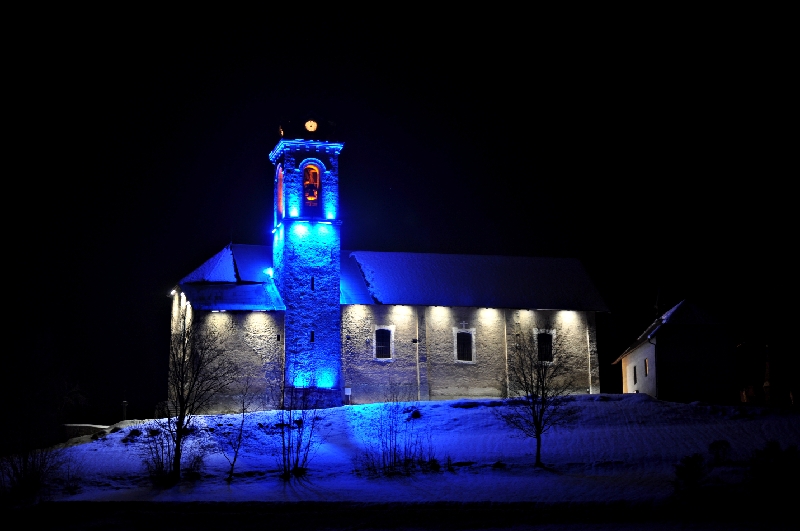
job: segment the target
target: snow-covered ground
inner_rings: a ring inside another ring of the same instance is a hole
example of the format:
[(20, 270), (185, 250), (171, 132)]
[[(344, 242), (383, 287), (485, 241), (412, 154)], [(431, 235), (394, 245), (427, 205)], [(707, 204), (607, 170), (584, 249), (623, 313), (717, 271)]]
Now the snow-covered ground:
[[(642, 506), (664, 504), (675, 497), (676, 464), (684, 457), (699, 452), (707, 460), (703, 485), (740, 484), (746, 477), (748, 460), (769, 441), (777, 441), (783, 449), (800, 441), (800, 414), (760, 408), (662, 402), (643, 394), (575, 396), (571, 402), (577, 409), (577, 417), (570, 426), (553, 429), (543, 437), (542, 458), (548, 469), (534, 469), (535, 443), (506, 426), (496, 413), (505, 409), (500, 400), (460, 400), (408, 403), (407, 413), (416, 408), (420, 417), (403, 422), (403, 427), (411, 427), (442, 466), (438, 472), (418, 472), (408, 476), (374, 477), (367, 473), (359, 457), (378, 440), (376, 429), (380, 423), (382, 404), (348, 406), (320, 411), (319, 445), (310, 459), (308, 475), (304, 479), (285, 482), (279, 479), (275, 439), (258, 426), (274, 426), (276, 411), (247, 413), (245, 420), (245, 444), (236, 463), (233, 482), (224, 481), (230, 464), (222, 451), (232, 452), (223, 442), (225, 435), (238, 427), (241, 415), (197, 416), (197, 438), (206, 450), (199, 478), (165, 490), (152, 487), (144, 471), (142, 458), (149, 421), (130, 420), (117, 424), (100, 437), (84, 436), (69, 440), (68, 459), (81, 479), (79, 493), (58, 493), (55, 502), (345, 502), (349, 503), (520, 502), (547, 505), (582, 504), (602, 505), (631, 504)], [(720, 439), (730, 442), (729, 461), (712, 468), (709, 444)], [(130, 436), (136, 428), (142, 435)], [(608, 528), (627, 528), (620, 524)]]

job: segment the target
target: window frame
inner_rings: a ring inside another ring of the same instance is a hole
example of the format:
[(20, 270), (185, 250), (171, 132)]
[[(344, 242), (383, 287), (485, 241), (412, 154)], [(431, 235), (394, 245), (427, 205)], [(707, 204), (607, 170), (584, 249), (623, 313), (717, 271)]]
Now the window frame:
[[(476, 364), (476, 328), (466, 328), (452, 327), (453, 335), (453, 359), (456, 363), (465, 364)], [(458, 333), (468, 333), (471, 337), (471, 360), (462, 360), (458, 359)]]
[[(373, 325), (372, 336), (372, 356), (375, 361), (386, 362), (390, 362), (394, 360), (395, 356), (395, 325)], [(390, 332), (389, 345), (389, 357), (377, 357), (377, 330), (387, 330)]]
[[(535, 328), (534, 330), (536, 345), (536, 358), (537, 362), (547, 363), (549, 364), (553, 363), (553, 358), (554, 346), (556, 343), (556, 333), (555, 329), (549, 328)], [(541, 360), (539, 350), (539, 335), (546, 334), (550, 336), (550, 350), (551, 348), (550, 356), (550, 360)]]

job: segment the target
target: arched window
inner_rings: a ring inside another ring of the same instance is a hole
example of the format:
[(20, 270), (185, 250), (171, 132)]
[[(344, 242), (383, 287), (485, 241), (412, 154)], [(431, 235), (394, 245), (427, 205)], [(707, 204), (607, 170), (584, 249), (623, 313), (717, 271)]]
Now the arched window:
[(284, 178), (283, 173), (283, 169), (281, 164), (279, 164), (276, 170), (276, 178), (277, 200), (277, 214), (278, 220), (282, 220), (284, 217), (284, 205), (283, 182)]
[(319, 204), (321, 183), (320, 182), (320, 171), (317, 166), (309, 164), (303, 169), (303, 198), (304, 206), (309, 207), (317, 207)]

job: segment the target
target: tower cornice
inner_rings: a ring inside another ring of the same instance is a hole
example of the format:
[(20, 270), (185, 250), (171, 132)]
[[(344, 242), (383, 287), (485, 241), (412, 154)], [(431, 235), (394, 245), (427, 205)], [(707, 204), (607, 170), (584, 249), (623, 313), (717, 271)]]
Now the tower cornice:
[(302, 151), (333, 154), (338, 156), (343, 148), (344, 144), (342, 143), (298, 139), (292, 140), (281, 139), (269, 155), (270, 160), (274, 165), (284, 152), (289, 151), (291, 152)]

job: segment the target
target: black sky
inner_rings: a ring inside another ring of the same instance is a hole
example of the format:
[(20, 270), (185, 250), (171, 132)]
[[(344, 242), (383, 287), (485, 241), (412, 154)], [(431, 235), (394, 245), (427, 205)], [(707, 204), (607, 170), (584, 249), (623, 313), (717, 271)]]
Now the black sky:
[[(787, 160), (792, 147), (785, 133), (789, 73), (769, 50), (781, 46), (779, 34), (768, 42), (741, 34), (711, 34), (685, 27), (679, 38), (669, 32), (576, 36), (558, 43), (473, 31), (423, 41), (402, 33), (383, 37), (343, 32), (313, 40), (287, 41), (268, 29), (221, 32), (144, 26), (41, 35), (13, 61), (12, 152), (18, 177), (8, 181), (6, 218), (12, 269), (8, 282), (24, 309), (14, 314), (21, 358), (80, 385), (89, 401), (75, 422), (119, 421), (122, 399), (130, 401), (128, 416), (148, 416), (165, 393), (170, 288), (228, 243), (270, 244), (273, 170), (267, 155), (277, 141), (280, 121), (310, 112), (335, 123), (345, 147), (339, 160), (343, 249), (576, 257), (582, 260), (612, 312), (601, 320), (601, 361), (612, 362), (661, 312), (688, 296), (734, 324), (742, 340), (788, 347), (788, 334), (774, 302), (791, 300), (785, 265), (795, 241), (788, 213)], [(603, 367), (604, 391), (619, 391), (618, 366)]]

